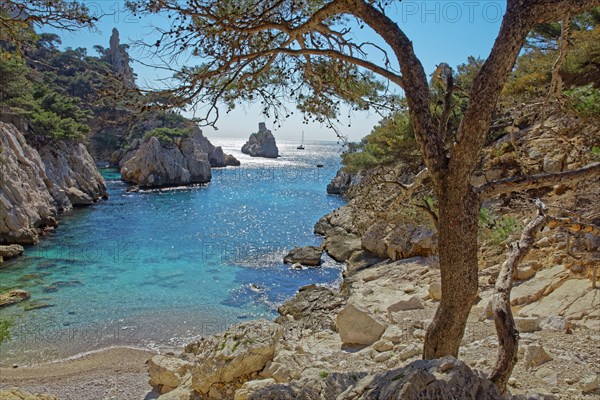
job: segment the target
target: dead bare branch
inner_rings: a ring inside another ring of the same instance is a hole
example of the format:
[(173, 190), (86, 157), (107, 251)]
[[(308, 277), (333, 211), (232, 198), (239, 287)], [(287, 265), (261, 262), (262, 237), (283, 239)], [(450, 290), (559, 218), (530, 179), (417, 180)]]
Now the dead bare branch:
[(573, 184), (584, 179), (596, 176), (600, 176), (600, 163), (594, 163), (582, 168), (568, 171), (553, 173), (547, 173), (524, 176), (519, 176), (486, 183), (476, 188), (481, 199), (489, 199), (500, 194), (518, 191), (521, 191), (560, 184)]
[(538, 214), (525, 228), (519, 241), (513, 243), (508, 257), (502, 265), (496, 282), (492, 308), (499, 342), (498, 353), (495, 365), (488, 378), (496, 385), (501, 393), (505, 391), (508, 380), (518, 360), (518, 350), (519, 334), (516, 328), (510, 304), (510, 294), (512, 287), (514, 272), (522, 260), (528, 253), (535, 242), (536, 235), (542, 228), (546, 222), (546, 208), (543, 203), (538, 202)]

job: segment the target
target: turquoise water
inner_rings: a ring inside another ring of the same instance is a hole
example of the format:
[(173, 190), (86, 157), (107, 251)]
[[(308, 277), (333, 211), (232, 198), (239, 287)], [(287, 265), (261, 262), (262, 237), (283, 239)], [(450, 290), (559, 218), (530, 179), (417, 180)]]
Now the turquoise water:
[(339, 167), (340, 146), (332, 143), (307, 143), (306, 150), (296, 150), (297, 143), (279, 143), (281, 158), (274, 160), (254, 159), (240, 153), (241, 141), (229, 140), (218, 143), (242, 161), (242, 167), (213, 170), (213, 179), (209, 184), (196, 187), (134, 193), (128, 193), (116, 170), (103, 170), (111, 197), (90, 208), (76, 210), (62, 217), (59, 227), (36, 246), (27, 248), (25, 256), (6, 263), (0, 271), (0, 292), (17, 287), (30, 291), (32, 300), (0, 309), (0, 318), (12, 318), (11, 339), (0, 345), (0, 364), (42, 362), (111, 346), (132, 346), (146, 348), (167, 348), (179, 345), (199, 335), (207, 335), (246, 319), (275, 317), (277, 306), (294, 295), (299, 287), (312, 283), (335, 285), (341, 278), (341, 265), (325, 256), (323, 267), (296, 271), (283, 264), (282, 259), (288, 250), (298, 245), (318, 245), (322, 241), (312, 233), (313, 225), (320, 217), (343, 204), (341, 198), (326, 195), (325, 187)]

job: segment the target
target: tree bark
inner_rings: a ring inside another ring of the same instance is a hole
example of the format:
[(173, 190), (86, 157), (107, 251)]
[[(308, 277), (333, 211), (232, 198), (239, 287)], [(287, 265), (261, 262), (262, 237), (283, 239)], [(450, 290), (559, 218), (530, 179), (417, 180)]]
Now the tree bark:
[(477, 240), (480, 203), (478, 197), (470, 188), (465, 192), (449, 183), (444, 192), (444, 196), (438, 199), (439, 209), (439, 254), (442, 289), (443, 295), (433, 320), (427, 331), (423, 353), (423, 359), (430, 359), (450, 355), (457, 357), (471, 307), (477, 295), (478, 285), (478, 245)]
[(530, 250), (535, 242), (535, 237), (544, 225), (547, 219), (544, 213), (544, 207), (541, 203), (537, 217), (527, 225), (521, 236), (520, 240), (512, 245), (512, 249), (507, 259), (501, 267), (495, 288), (496, 292), (493, 299), (493, 309), (494, 319), (499, 345), (497, 358), (494, 368), (488, 377), (498, 388), (501, 393), (505, 391), (508, 380), (517, 362), (519, 335), (515, 325), (510, 303), (510, 294), (512, 287), (514, 272), (520, 263)]

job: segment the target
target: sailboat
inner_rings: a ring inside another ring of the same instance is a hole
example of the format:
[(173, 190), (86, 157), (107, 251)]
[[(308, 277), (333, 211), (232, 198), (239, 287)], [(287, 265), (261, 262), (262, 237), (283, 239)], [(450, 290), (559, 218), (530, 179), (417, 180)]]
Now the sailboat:
[(302, 150), (304, 150), (305, 149), (304, 144), (304, 130), (302, 133), (302, 140), (301, 145), (297, 147), (297, 149)]

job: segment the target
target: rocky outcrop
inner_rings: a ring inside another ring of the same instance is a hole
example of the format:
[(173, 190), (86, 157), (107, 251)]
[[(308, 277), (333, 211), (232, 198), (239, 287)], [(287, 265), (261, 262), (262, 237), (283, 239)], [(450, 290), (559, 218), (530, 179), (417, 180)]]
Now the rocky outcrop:
[(340, 169), (330, 183), (327, 185), (326, 190), (328, 194), (336, 194), (340, 195), (346, 192), (350, 186), (352, 181), (352, 177), (349, 173), (342, 169)]
[(277, 158), (279, 154), (275, 139), (270, 130), (267, 130), (265, 123), (259, 123), (259, 131), (252, 134), (247, 142), (243, 146), (241, 150), (244, 153), (254, 157)]
[(30, 138), (26, 140), (24, 135), (12, 125), (0, 122), (0, 243), (31, 244), (37, 242), (41, 233), (47, 228), (57, 226), (56, 218), (57, 212), (70, 209), (75, 205), (88, 205), (107, 195), (105, 184), (92, 159), (84, 145), (76, 142), (51, 140), (44, 138)]
[(408, 400), (447, 399), (453, 398), (468, 400), (494, 400), (502, 398), (494, 384), (482, 374), (472, 370), (463, 362), (451, 357), (445, 357), (440, 359), (430, 360), (421, 360), (415, 361), (403, 367), (368, 376), (359, 381), (344, 399), (350, 400), (383, 399), (404, 399)]
[(282, 336), (281, 326), (264, 320), (258, 320), (237, 325), (221, 334), (187, 345), (182, 357), (168, 356), (156, 356), (149, 362), (150, 382), (161, 394), (177, 390), (189, 392), (193, 390), (197, 393), (212, 398), (222, 398), (226, 392), (232, 392), (248, 380), (256, 378), (261, 370), (272, 360), (277, 345)]
[(16, 289), (0, 295), (0, 307), (9, 305), (17, 303), (26, 300), (30, 298), (30, 293), (24, 290)]
[(280, 316), (275, 320), (282, 325), (289, 331), (303, 331), (307, 329), (315, 331), (324, 330), (334, 331), (336, 327), (335, 319), (338, 311), (343, 305), (344, 301), (343, 297), (327, 288), (313, 284), (300, 288), (296, 296), (289, 300), (277, 309)]
[(342, 262), (346, 261), (356, 252), (361, 251), (361, 238), (339, 227), (337, 227), (328, 231), (323, 244), (324, 248), (330, 257), (337, 261)]
[(214, 146), (209, 139), (204, 136), (202, 130), (198, 126), (194, 126), (193, 131), (194, 143), (202, 152), (207, 153), (211, 167), (216, 167), (239, 166), (240, 163), (233, 155), (225, 154), (220, 146)]
[(44, 165), (38, 152), (26, 142), (25, 137), (14, 126), (0, 122), (0, 229), (0, 243), (9, 243), (31, 244), (37, 241), (40, 233), (47, 227), (55, 226), (57, 222), (55, 218), (57, 211), (54, 201), (48, 189), (50, 182), (46, 174)]
[(429, 400), (447, 399), (496, 400), (502, 399), (500, 394), (492, 382), (481, 373), (472, 370), (468, 365), (452, 357), (445, 357), (440, 359), (415, 361), (403, 367), (366, 375), (359, 373), (333, 373), (321, 378), (283, 384), (276, 384), (258, 381), (253, 385), (245, 385), (242, 389), (243, 399), (252, 400), (266, 399), (295, 400), (306, 400), (318, 398), (327, 398), (342, 400), (374, 400), (378, 399)]
[(212, 167), (240, 166), (240, 161), (236, 159), (233, 155), (225, 154), (220, 146), (215, 147), (213, 151), (209, 153), (209, 161)]
[(133, 157), (126, 162), (121, 169), (121, 175), (123, 180), (134, 184), (141, 188), (147, 188), (186, 185), (209, 182), (211, 178), (210, 164), (208, 160), (208, 156), (199, 145), (199, 134), (192, 137), (181, 138), (170, 144), (162, 144), (156, 137), (152, 137), (139, 148)]
[(292, 249), (284, 258), (284, 263), (293, 263), (291, 264), (299, 263), (303, 265), (312, 266), (317, 266), (321, 264), (321, 258), (323, 251), (321, 247), (315, 246), (306, 246)]
[(363, 248), (369, 251), (378, 257), (396, 260), (421, 256), (430, 256), (435, 254), (437, 250), (437, 237), (432, 230), (422, 226), (412, 226), (405, 224), (400, 225), (390, 224), (382, 221), (372, 225), (361, 238)]
[(6, 246), (0, 245), (0, 259), (4, 258), (5, 259), (12, 258), (20, 255), (24, 252), (24, 248), (23, 247), (19, 245), (14, 244), (12, 245)]
[(146, 141), (134, 140), (127, 149), (118, 150), (111, 156), (111, 164), (118, 165), (124, 180), (134, 183), (141, 187), (175, 186), (209, 182), (211, 178), (210, 167), (240, 166), (240, 162), (233, 156), (224, 153), (221, 147), (216, 147), (205, 137), (200, 129), (196, 126), (191, 137), (180, 138), (171, 143), (162, 143), (154, 137)]
[(346, 193), (352, 186), (360, 184), (364, 174), (360, 172), (351, 174), (352, 173), (346, 172), (342, 167), (336, 174), (336, 175), (327, 186), (326, 189), (327, 193), (330, 194), (342, 195)]
[(129, 64), (130, 62), (130, 58), (125, 48), (120, 44), (119, 31), (114, 27), (110, 39), (108, 53), (109, 61), (112, 67), (113, 72), (118, 76), (128, 88), (135, 88), (135, 76)]
[(58, 398), (54, 396), (46, 394), (34, 394), (27, 392), (21, 390), (17, 388), (13, 388), (8, 390), (0, 389), (0, 399), (3, 400), (58, 400)]

